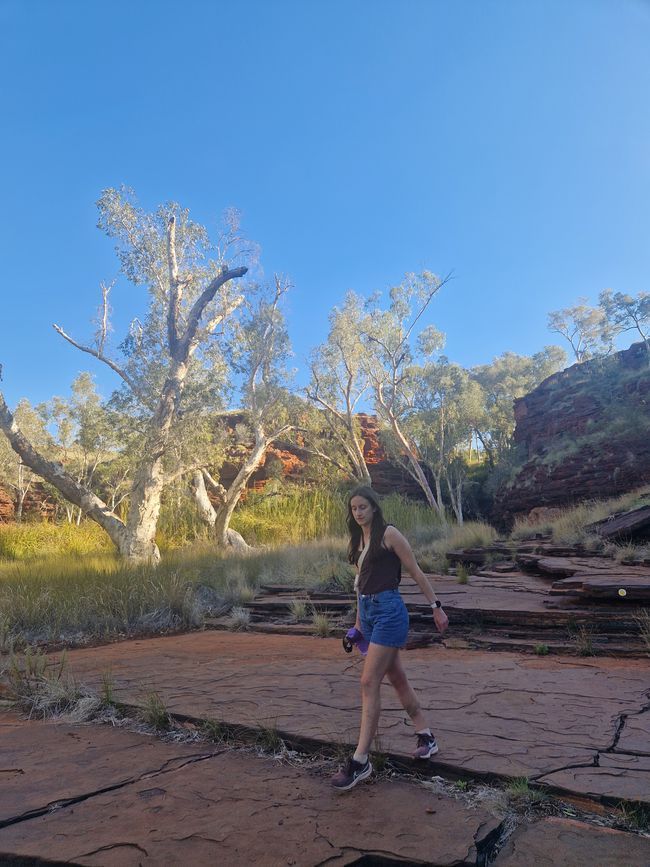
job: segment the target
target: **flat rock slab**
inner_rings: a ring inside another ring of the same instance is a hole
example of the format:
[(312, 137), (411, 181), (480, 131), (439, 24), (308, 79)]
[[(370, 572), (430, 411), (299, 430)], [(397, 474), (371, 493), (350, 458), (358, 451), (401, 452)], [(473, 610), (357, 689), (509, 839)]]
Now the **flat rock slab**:
[[(404, 658), (409, 677), (438, 736), (442, 750), (430, 766), (472, 775), (544, 778), (578, 767), (593, 769), (607, 756), (620, 763), (601, 793), (612, 798), (631, 798), (650, 803), (650, 778), (635, 749), (638, 745), (647, 753), (642, 734), (650, 712), (650, 689), (647, 660), (539, 658), (505, 652), (498, 653), (431, 648), (408, 651)], [(289, 736), (328, 743), (356, 744), (360, 714), (359, 678), (363, 661), (359, 655), (345, 656), (337, 639), (214, 632), (198, 632), (179, 636), (128, 642), (68, 652), (68, 661), (80, 681), (99, 687), (102, 673), (111, 670), (117, 697), (129, 702), (142, 702), (149, 691), (157, 690), (169, 710), (181, 714), (255, 727), (272, 727)], [(383, 712), (377, 748), (401, 758), (411, 756), (414, 732), (390, 685), (382, 689)], [(588, 794), (593, 781), (574, 774), (575, 794)], [(636, 725), (626, 740), (626, 726)]]
[[(179, 864), (200, 865), (290, 865), (351, 864), (366, 855), (433, 865), (476, 864), (477, 848), (494, 833), (500, 824), (484, 810), (464, 807), (459, 801), (430, 792), (424, 787), (399, 782), (363, 783), (346, 795), (333, 792), (327, 778), (279, 761), (217, 747), (197, 752), (197, 746), (167, 744), (153, 738), (99, 726), (76, 727), (60, 724), (12, 721), (3, 716), (2, 725), (15, 744), (32, 745), (21, 757), (22, 774), (17, 777), (12, 789), (13, 808), (3, 801), (4, 816), (26, 814), (40, 801), (41, 809), (76, 795), (84, 800), (0, 828), (0, 862), (8, 855), (106, 867), (130, 867)], [(121, 781), (110, 791), (98, 791), (109, 779)]]
[(610, 829), (599, 828), (572, 820), (557, 818), (549, 818), (521, 828), (510, 839), (495, 861), (495, 867), (580, 867), (648, 867), (650, 863), (650, 839)]
[(157, 739), (106, 726), (74, 726), (50, 722), (21, 720), (17, 715), (6, 712), (0, 714), (0, 826), (43, 809), (53, 809), (61, 802), (144, 779), (149, 775), (163, 774), (188, 762), (200, 761), (219, 751), (216, 747), (206, 744), (190, 748), (184, 745), (167, 744)]

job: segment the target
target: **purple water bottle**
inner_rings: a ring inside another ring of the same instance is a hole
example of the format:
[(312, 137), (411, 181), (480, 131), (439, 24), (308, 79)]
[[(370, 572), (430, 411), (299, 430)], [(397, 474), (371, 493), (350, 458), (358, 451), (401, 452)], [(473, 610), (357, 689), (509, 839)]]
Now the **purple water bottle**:
[(343, 646), (346, 653), (351, 653), (354, 645), (356, 646), (362, 656), (366, 656), (368, 649), (368, 642), (360, 631), (355, 627), (351, 627), (342, 640)]

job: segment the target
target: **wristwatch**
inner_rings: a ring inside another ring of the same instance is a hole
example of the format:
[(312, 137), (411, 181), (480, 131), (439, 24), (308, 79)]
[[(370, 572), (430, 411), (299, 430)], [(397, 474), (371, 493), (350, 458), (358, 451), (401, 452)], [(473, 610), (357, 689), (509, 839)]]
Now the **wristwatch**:
[(441, 608), (442, 604), (440, 600), (438, 599), (434, 601), (436, 602), (430, 603), (433, 610), (434, 609)]

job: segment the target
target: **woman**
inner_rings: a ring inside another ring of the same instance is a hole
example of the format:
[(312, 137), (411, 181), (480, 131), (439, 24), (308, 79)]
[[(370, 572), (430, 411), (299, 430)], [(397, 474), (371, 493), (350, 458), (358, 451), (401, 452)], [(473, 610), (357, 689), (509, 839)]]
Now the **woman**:
[(402, 567), (414, 578), (432, 607), (434, 623), (441, 634), (448, 627), (448, 619), (428, 580), (418, 565), (408, 541), (395, 527), (386, 523), (374, 491), (365, 485), (354, 490), (349, 497), (347, 521), (350, 537), (347, 559), (358, 568), (355, 583), (358, 598), (356, 626), (370, 643), (361, 676), (362, 712), (360, 732), (357, 748), (332, 780), (332, 786), (341, 791), (349, 790), (372, 773), (372, 766), (367, 756), (379, 722), (381, 681), (387, 676), (414, 725), (417, 741), (414, 758), (426, 759), (438, 752), (438, 747), (408, 680), (399, 656), (399, 649), (405, 645), (408, 631), (408, 613), (398, 589)]

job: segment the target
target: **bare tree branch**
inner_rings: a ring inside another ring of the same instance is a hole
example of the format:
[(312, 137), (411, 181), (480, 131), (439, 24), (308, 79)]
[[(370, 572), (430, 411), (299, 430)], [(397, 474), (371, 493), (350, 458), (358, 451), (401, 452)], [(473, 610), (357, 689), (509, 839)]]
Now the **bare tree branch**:
[(106, 356), (98, 350), (88, 346), (79, 343), (70, 336), (57, 324), (53, 324), (53, 328), (67, 341), (76, 348), (91, 355), (109, 366), (129, 387), (134, 394), (142, 400), (144, 399), (131, 377), (114, 361)]
[[(218, 290), (229, 280), (244, 276), (248, 270), (245, 266), (229, 270), (224, 267), (218, 277), (212, 280), (193, 305), (190, 311), (184, 336), (179, 342), (174, 357), (178, 356), (178, 360), (186, 362), (196, 345), (196, 338), (201, 319), (207, 306), (214, 298)], [(223, 312), (208, 323), (207, 329), (211, 333), (219, 323), (243, 302), (243, 296), (237, 296), (226, 308)]]

